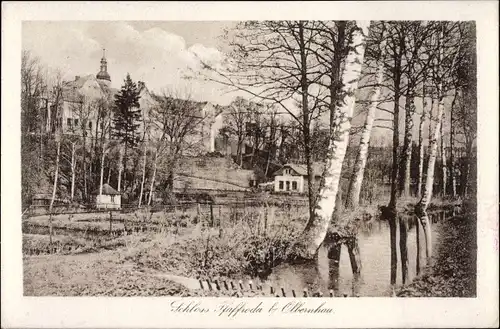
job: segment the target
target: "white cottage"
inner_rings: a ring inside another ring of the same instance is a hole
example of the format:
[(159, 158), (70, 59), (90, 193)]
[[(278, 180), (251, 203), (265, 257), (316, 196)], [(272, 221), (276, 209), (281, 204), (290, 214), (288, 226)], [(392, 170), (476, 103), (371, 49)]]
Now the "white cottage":
[(108, 184), (104, 184), (102, 188), (102, 195), (98, 189), (92, 193), (92, 194), (95, 199), (96, 208), (101, 209), (121, 209), (121, 194), (113, 188)]
[[(308, 190), (308, 184), (307, 169), (305, 165), (288, 163), (290, 164), (286, 164), (274, 173), (274, 192), (280, 192), (303, 193)], [(319, 184), (323, 170), (324, 170), (324, 164), (318, 163), (313, 163), (313, 170), (314, 184)]]

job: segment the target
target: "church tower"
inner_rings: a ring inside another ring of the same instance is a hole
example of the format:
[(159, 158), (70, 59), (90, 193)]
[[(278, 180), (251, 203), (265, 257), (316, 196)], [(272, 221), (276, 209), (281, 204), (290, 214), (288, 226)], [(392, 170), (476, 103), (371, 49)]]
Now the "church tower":
[(111, 82), (111, 79), (109, 74), (107, 71), (107, 61), (105, 57), (105, 49), (103, 49), (103, 57), (101, 58), (100, 65), (100, 71), (97, 73), (96, 77), (99, 82), (102, 82), (109, 86)]

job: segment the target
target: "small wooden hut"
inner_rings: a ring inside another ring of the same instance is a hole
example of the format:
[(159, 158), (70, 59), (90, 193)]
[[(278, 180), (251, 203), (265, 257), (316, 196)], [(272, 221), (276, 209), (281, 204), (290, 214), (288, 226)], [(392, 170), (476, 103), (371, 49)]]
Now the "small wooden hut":
[(93, 198), (95, 201), (96, 208), (101, 209), (121, 209), (121, 193), (117, 191), (108, 184), (103, 184), (102, 189), (102, 195), (98, 189), (92, 193)]

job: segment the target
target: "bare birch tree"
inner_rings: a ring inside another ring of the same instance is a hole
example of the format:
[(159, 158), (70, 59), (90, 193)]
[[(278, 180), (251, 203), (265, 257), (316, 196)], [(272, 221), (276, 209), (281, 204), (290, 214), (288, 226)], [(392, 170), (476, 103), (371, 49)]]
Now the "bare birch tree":
[(413, 115), (415, 112), (415, 99), (417, 91), (417, 87), (428, 69), (429, 64), (433, 57), (426, 52), (425, 45), (433, 30), (433, 24), (425, 21), (421, 22), (405, 22), (400, 24), (405, 24), (406, 44), (406, 50), (404, 53), (404, 66), (403, 71), (406, 78), (405, 99), (405, 128), (399, 180), (399, 193), (403, 196), (410, 196), (411, 172), (411, 164), (413, 137)]
[(406, 35), (403, 27), (397, 22), (387, 22), (386, 25), (388, 35), (387, 56), (388, 60), (387, 64), (388, 76), (392, 84), (392, 92), (394, 93), (393, 119), (392, 150), (391, 187), (391, 191), (389, 205), (384, 211), (382, 215), (388, 219), (390, 231), (391, 259), (391, 269), (390, 280), (392, 286), (396, 283), (397, 267), (396, 239), (397, 211), (398, 170), (399, 164), (399, 123), (400, 99), (402, 95), (402, 76), (403, 78), (402, 62), (406, 47), (405, 43)]
[(356, 158), (353, 172), (350, 179), (346, 202), (346, 207), (352, 209), (356, 208), (359, 204), (361, 190), (368, 154), (368, 150), (370, 143), (371, 134), (375, 119), (377, 109), (380, 104), (380, 96), (384, 79), (384, 70), (385, 68), (384, 59), (386, 43), (385, 36), (381, 32), (381, 41), (378, 48), (373, 57), (378, 64), (375, 74), (375, 85), (370, 98), (363, 128), (361, 134), (359, 148)]
[(456, 104), (458, 92), (458, 87), (459, 86), (455, 85), (453, 98), (450, 109), (450, 139), (449, 137), (450, 148), (449, 174), (451, 182), (451, 195), (453, 199), (457, 196), (455, 168), (455, 159), (454, 140), (455, 136), (454, 119), (454, 113), (456, 109)]
[(55, 140), (56, 138), (56, 150), (57, 148), (56, 159), (54, 177), (52, 193), (51, 199), (49, 207), (49, 242), (52, 247), (53, 237), (53, 224), (52, 220), (53, 212), (53, 206), (56, 198), (58, 182), (59, 170), (60, 153), (61, 143), (61, 138), (60, 134), (57, 134)]
[[(69, 165), (70, 173), (70, 179), (69, 177), (70, 185), (70, 199), (73, 203), (75, 194), (76, 182), (76, 153), (77, 139), (73, 136), (68, 136), (69, 147), (69, 151), (70, 155), (68, 157), (63, 150), (61, 155), (61, 159)], [(62, 147), (62, 148), (65, 146), (63, 143)]]
[[(458, 24), (454, 23), (445, 23), (441, 22), (439, 25), (439, 33), (437, 39), (437, 44), (438, 54), (433, 70), (436, 87), (438, 106), (438, 112), (435, 119), (436, 123), (431, 137), (431, 141), (427, 170), (427, 174), (422, 197), (416, 206), (415, 211), (424, 229), (425, 242), (426, 248), (426, 255), (429, 261), (432, 254), (432, 246), (430, 224), (427, 209), (430, 203), (432, 197), (434, 181), (434, 174), (439, 138), (441, 134), (442, 124), (442, 120), (445, 109), (445, 104), (444, 102), (446, 90), (445, 80), (456, 64), (458, 56), (458, 52), (449, 51), (450, 38), (453, 41), (454, 31)], [(447, 64), (445, 59), (451, 59), (451, 63)]]
[[(445, 141), (443, 129), (441, 129), (440, 145), (441, 165), (442, 176), (441, 183), (441, 196), (444, 197), (446, 196), (447, 180), (447, 169), (446, 152)], [(442, 120), (444, 121), (445, 119), (444, 114)]]
[(142, 141), (143, 145), (143, 151), (142, 172), (139, 197), (138, 202), (138, 207), (140, 208), (142, 203), (146, 173), (146, 166), (147, 158), (148, 144), (149, 144), (151, 140), (150, 135), (150, 129), (151, 124), (149, 119), (143, 111), (142, 115), (143, 129), (144, 129)]
[[(418, 161), (418, 166), (417, 189), (417, 197), (421, 197), (422, 189), (423, 174), (424, 160), (424, 156), (423, 133), (427, 115), (426, 112), (426, 106), (427, 104), (425, 98), (425, 90), (422, 95), (423, 103), (423, 107), (422, 112), (420, 116), (419, 128), (418, 133), (418, 152), (419, 156)], [(425, 85), (423, 89), (425, 89)]]
[[(110, 146), (109, 135), (111, 128), (111, 101), (109, 96), (99, 100), (97, 108), (97, 122), (96, 126), (99, 126), (99, 130), (96, 130), (96, 140), (97, 138), (97, 134), (100, 130), (101, 138), (100, 146), (101, 158), (100, 164), (99, 187), (99, 195), (102, 196), (103, 187), (104, 181), (104, 167), (106, 155), (108, 154)], [(110, 164), (108, 170), (111, 171), (111, 166)], [(109, 171), (108, 173), (108, 185), (109, 183)]]
[(157, 170), (158, 156), (159, 151), (156, 147), (155, 154), (153, 161), (153, 171), (152, 176), (150, 180), (150, 185), (149, 189), (147, 205), (150, 206), (151, 204), (154, 192), (154, 187), (156, 179)]
[(350, 122), (353, 113), (355, 102), (354, 92), (356, 91), (364, 58), (365, 44), (365, 39), (368, 34), (369, 21), (356, 21), (357, 28), (353, 32), (350, 48), (342, 75), (342, 91), (343, 99), (339, 104), (338, 112), (339, 116), (336, 122), (336, 132), (334, 138), (330, 139), (328, 149), (328, 153), (322, 187), (320, 190), (317, 204), (314, 210), (314, 215), (310, 218), (302, 235), (295, 247), (295, 255), (304, 259), (312, 259), (316, 254), (317, 250), (325, 238), (332, 216), (335, 206), (342, 166), (347, 147), (349, 140)]

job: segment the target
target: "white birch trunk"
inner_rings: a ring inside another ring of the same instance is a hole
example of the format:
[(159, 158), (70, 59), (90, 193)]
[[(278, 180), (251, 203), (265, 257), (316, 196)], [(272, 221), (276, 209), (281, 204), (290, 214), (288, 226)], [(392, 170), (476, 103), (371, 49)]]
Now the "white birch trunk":
[(452, 187), (452, 197), (455, 199), (457, 195), (456, 180), (455, 171), (454, 168), (450, 175), (451, 177), (452, 183), (451, 181)]
[(72, 202), (74, 200), (75, 182), (76, 161), (75, 158), (75, 142), (72, 142), (71, 164), (71, 196), (70, 198)]
[[(383, 82), (384, 74), (384, 64), (382, 60), (376, 72), (376, 81), (377, 85), (371, 97), (371, 102), (365, 120), (365, 122), (360, 140), (359, 151), (356, 159), (353, 173), (351, 177), (346, 202), (346, 206), (349, 208), (356, 208), (359, 204), (360, 195), (367, 159), (371, 133), (381, 92), (381, 86)], [(381, 45), (382, 52), (381, 57), (384, 55), (385, 41), (383, 41)]]
[(406, 97), (405, 112), (405, 133), (403, 151), (402, 165), (401, 169), (400, 188), (400, 196), (410, 196), (411, 170), (412, 147), (413, 139), (413, 115), (414, 99), (412, 93), (407, 93)]
[(351, 120), (355, 103), (355, 98), (354, 94), (357, 88), (365, 51), (365, 37), (368, 33), (369, 21), (356, 21), (358, 29), (353, 32), (352, 39), (349, 52), (346, 59), (346, 64), (343, 71), (342, 80), (343, 85), (340, 94), (345, 95), (343, 100), (338, 109), (339, 117), (335, 136), (329, 141), (328, 154), (324, 176), (324, 185), (319, 192), (317, 205), (314, 210), (313, 217), (309, 219), (308, 223), (296, 248), (296, 255), (306, 259), (312, 259), (326, 236), (327, 231), (335, 206), (342, 166), (348, 144), (351, 125)]
[(427, 75), (424, 74), (424, 79), (422, 83), (422, 113), (420, 117), (418, 141), (419, 153), (418, 167), (417, 192), (417, 197), (421, 199), (422, 193), (423, 176), (424, 160), (425, 154), (423, 142), (424, 140), (423, 135), (425, 122), (427, 117), (426, 110), (427, 106), (426, 83), (427, 79)]
[(435, 100), (433, 92), (432, 91), (430, 95), (431, 97), (431, 104), (428, 115), (429, 114), (428, 119), (429, 117), (428, 134), (428, 147), (427, 145), (428, 151), (428, 156), (430, 153), (431, 145), (431, 141), (433, 133), (432, 127), (434, 120), (435, 120), (433, 115), (434, 115)]
[(49, 103), (48, 105), (48, 100), (47, 98), (46, 106), (47, 114), (46, 127), (46, 131), (49, 135), (51, 131), (51, 109)]
[(101, 159), (100, 177), (100, 184), (99, 191), (99, 195), (102, 196), (103, 188), (104, 174), (104, 170), (105, 152), (105, 146), (103, 143), (103, 147)]
[(138, 204), (138, 207), (141, 207), (143, 194), (144, 190), (144, 186), (146, 170), (147, 152), (147, 147), (146, 149), (147, 144), (144, 140), (143, 159), (142, 177), (141, 181), (140, 192)]
[(86, 157), (87, 152), (86, 151), (86, 138), (84, 135), (83, 140), (83, 167), (84, 185), (84, 190), (85, 200), (88, 201), (87, 199), (88, 197), (87, 178), (87, 174)]
[[(430, 145), (429, 146), (429, 155), (426, 180), (422, 197), (415, 209), (416, 214), (422, 224), (424, 231), (426, 250), (426, 256), (429, 261), (432, 254), (432, 237), (430, 227), (430, 222), (427, 210), (431, 200), (433, 191), (435, 165), (437, 154), (438, 143), (441, 132), (442, 118), (444, 114), (444, 97), (442, 79), (440, 79), (437, 88), (438, 112), (435, 118), (436, 122), (435, 128), (429, 138)], [(440, 67), (439, 74), (442, 74), (441, 65), (442, 67), (443, 49), (442, 45), (440, 44), (437, 63)], [(443, 37), (443, 32), (441, 32), (439, 38), (441, 41)], [(432, 120), (429, 122), (429, 128), (431, 128)], [(432, 107), (430, 114), (432, 119)]]
[(427, 174), (422, 197), (417, 207), (416, 212), (423, 226), (426, 240), (426, 256), (429, 258), (432, 254), (432, 248), (430, 226), (427, 210), (431, 200), (433, 191), (434, 178), (435, 164), (437, 156), (437, 151), (441, 125), (442, 116), (444, 111), (444, 98), (440, 94), (438, 109), (438, 113), (435, 119), (436, 123), (433, 134), (431, 138), (430, 152), (429, 157), (427, 170)]
[(441, 152), (442, 180), (442, 196), (444, 197), (446, 196), (447, 176), (446, 156), (445, 149), (444, 138), (442, 128), (441, 131), (441, 147), (440, 154)]
[(58, 174), (59, 169), (60, 151), (60, 141), (57, 141), (57, 147), (56, 164), (55, 171), (53, 188), (51, 200), (49, 208), (49, 211), (52, 211), (52, 208), (55, 200), (57, 188)]
[(107, 181), (106, 179), (107, 184), (110, 184), (111, 174), (112, 169), (111, 168), (111, 163), (108, 159), (108, 166)]
[(153, 172), (151, 180), (150, 188), (149, 192), (148, 201), (148, 206), (152, 205), (151, 204), (153, 192), (156, 175), (157, 169), (157, 165), (158, 151), (156, 151), (155, 155)]
[(455, 199), (457, 195), (456, 182), (455, 162), (454, 155), (454, 121), (453, 116), (455, 105), (457, 94), (458, 92), (456, 87), (453, 100), (451, 105), (450, 114), (450, 157), (449, 170), (451, 182), (452, 194), (452, 198)]
[(52, 194), (51, 201), (49, 207), (49, 242), (51, 246), (52, 244), (53, 229), (52, 220), (52, 212), (57, 190), (58, 176), (59, 171), (60, 149), (60, 144), (61, 146), (60, 140), (57, 140), (57, 147), (56, 164), (54, 177), (54, 181)]
[(118, 192), (121, 192), (121, 183), (123, 167), (123, 149), (124, 148), (120, 147), (119, 152), (120, 153), (119, 158), (119, 163), (118, 165), (119, 167), (117, 187)]
[(419, 145), (418, 143), (419, 150), (418, 171), (417, 192), (417, 197), (421, 198), (422, 194), (423, 170), (424, 164), (424, 154), (423, 137), (423, 133), (426, 115), (425, 115), (425, 101), (423, 110), (424, 112), (420, 117), (419, 130), (419, 141), (418, 139)]

